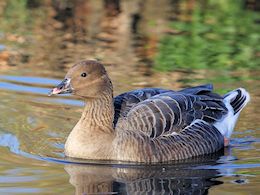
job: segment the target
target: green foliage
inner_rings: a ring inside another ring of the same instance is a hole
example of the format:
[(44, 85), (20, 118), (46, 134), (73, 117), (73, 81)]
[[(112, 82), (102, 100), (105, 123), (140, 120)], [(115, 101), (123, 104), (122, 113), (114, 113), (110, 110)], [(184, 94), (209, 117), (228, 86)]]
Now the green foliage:
[(8, 1), (7, 5), (3, 14), (3, 18), (1, 23), (3, 28), (8, 30), (12, 29), (17, 31), (21, 26), (27, 23), (29, 19), (28, 14), (27, 7), (26, 9), (27, 0), (11, 0), (9, 1)]
[(160, 42), (158, 54), (155, 58), (155, 62), (154, 69), (161, 71), (170, 71), (174, 69), (202, 69), (207, 68), (231, 70), (235, 68), (256, 68), (260, 66), (260, 60), (259, 56), (260, 50), (260, 25), (256, 23), (257, 17), (259, 17), (259, 13), (243, 9), (242, 2), (238, 1), (226, 0), (228, 1), (210, 1), (202, 5), (198, 1), (191, 15), (192, 20), (188, 22), (180, 21), (175, 21), (170, 23), (170, 28), (171, 28), (180, 33), (176, 35), (167, 35), (162, 38)]
[(45, 11), (44, 10), (34, 9), (33, 9), (28, 6), (30, 2), (34, 2), (31, 0), (4, 0), (6, 1), (6, 5), (3, 9), (3, 13), (1, 13), (0, 18), (0, 32), (6, 32), (14, 34), (22, 35), (26, 35), (30, 34), (34, 27), (34, 24), (37, 23), (37, 19), (44, 20), (45, 16), (41, 14)]

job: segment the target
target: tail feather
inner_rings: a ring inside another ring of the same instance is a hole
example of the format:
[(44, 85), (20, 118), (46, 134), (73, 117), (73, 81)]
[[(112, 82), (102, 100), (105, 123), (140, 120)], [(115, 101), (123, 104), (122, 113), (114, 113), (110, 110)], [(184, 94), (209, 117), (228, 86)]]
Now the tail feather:
[[(235, 115), (241, 111), (246, 105), (250, 100), (250, 97), (248, 93), (245, 89), (241, 88), (239, 88), (230, 92), (224, 96), (224, 99), (229, 99), (228, 96), (229, 96), (233, 97), (230, 100), (230, 104), (232, 107), (234, 111), (234, 115)], [(235, 94), (235, 96), (234, 98), (232, 94)]]
[(214, 125), (222, 134), (224, 136), (228, 138), (230, 138), (238, 118), (241, 111), (246, 105), (250, 100), (250, 98), (249, 94), (246, 90), (242, 88), (238, 88), (238, 89), (232, 91), (223, 96), (224, 100), (223, 99), (224, 103), (228, 110), (228, 114), (226, 116), (225, 115), (221, 121), (215, 123)]

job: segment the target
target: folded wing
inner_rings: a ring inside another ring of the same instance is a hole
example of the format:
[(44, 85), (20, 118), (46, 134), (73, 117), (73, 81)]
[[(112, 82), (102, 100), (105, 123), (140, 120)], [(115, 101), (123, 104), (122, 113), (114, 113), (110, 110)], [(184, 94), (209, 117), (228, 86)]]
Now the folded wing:
[(117, 117), (116, 129), (121, 130), (139, 131), (153, 139), (165, 135), (175, 134), (180, 132), (194, 121), (198, 119), (208, 122), (210, 124), (220, 120), (223, 116), (227, 114), (227, 110), (223, 102), (223, 98), (220, 96), (211, 92), (211, 85), (205, 85), (176, 92), (167, 90), (161, 91), (158, 89), (154, 89), (153, 93), (149, 92), (149, 93), (144, 92), (142, 96), (132, 95), (128, 95), (124, 97), (130, 97), (127, 102), (125, 98), (122, 102), (121, 111), (117, 110), (118, 119)]

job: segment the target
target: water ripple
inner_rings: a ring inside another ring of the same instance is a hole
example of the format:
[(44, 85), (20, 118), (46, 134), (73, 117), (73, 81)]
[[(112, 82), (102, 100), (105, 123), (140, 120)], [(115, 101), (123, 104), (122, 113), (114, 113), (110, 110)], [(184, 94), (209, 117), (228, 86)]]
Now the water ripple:
[(16, 76), (4, 75), (0, 75), (0, 79), (2, 80), (11, 81), (22, 83), (33, 84), (50, 85), (57, 85), (60, 81), (60, 80), (49, 78), (35, 77), (25, 76), (27, 77), (23, 76)]

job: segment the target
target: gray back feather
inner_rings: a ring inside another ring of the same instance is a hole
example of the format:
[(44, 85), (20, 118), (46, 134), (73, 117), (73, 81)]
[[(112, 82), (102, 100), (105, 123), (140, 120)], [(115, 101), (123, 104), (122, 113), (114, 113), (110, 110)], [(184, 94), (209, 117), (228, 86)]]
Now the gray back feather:
[[(220, 120), (227, 112), (227, 110), (223, 102), (223, 98), (216, 94), (207, 91), (205, 92), (199, 91), (201, 94), (187, 94), (183, 92), (166, 91), (155, 94), (159, 91), (157, 88), (153, 94), (144, 92), (141, 96), (130, 94), (126, 96), (122, 104), (121, 111), (116, 110), (117, 114), (119, 115), (116, 126), (117, 129), (124, 129), (136, 131), (137, 130), (141, 131), (152, 138), (155, 138), (161, 135), (168, 134), (181, 131), (195, 120), (200, 119), (210, 123)], [(192, 89), (192, 93), (197, 93), (199, 92)], [(142, 99), (150, 95), (150, 97), (144, 100)], [(127, 102), (126, 97), (128, 97)]]

